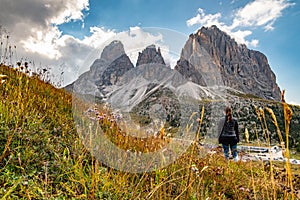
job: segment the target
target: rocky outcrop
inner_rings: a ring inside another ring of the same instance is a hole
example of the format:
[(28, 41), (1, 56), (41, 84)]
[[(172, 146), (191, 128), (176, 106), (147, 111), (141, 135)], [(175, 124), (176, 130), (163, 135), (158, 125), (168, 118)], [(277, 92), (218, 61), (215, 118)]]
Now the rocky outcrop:
[(245, 93), (254, 95), (265, 99), (280, 100), (280, 90), (276, 82), (276, 78), (269, 65), (266, 56), (258, 51), (250, 50), (244, 45), (239, 45), (230, 36), (223, 32), (215, 26), (208, 28), (202, 27), (197, 33), (191, 34), (182, 51), (181, 57), (176, 66), (175, 69), (195, 83), (205, 86), (206, 85), (224, 85), (241, 91)]
[(160, 48), (159, 47), (157, 51), (155, 45), (151, 45), (147, 47), (141, 52), (139, 52), (138, 58), (136, 66), (142, 65), (145, 64), (149, 64), (154, 63), (158, 64), (165, 65), (165, 64), (164, 60), (161, 54)]

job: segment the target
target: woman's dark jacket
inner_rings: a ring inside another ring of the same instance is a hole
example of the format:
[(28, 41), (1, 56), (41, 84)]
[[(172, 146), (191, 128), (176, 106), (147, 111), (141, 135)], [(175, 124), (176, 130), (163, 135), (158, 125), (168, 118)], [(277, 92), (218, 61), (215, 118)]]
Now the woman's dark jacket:
[(234, 145), (238, 143), (239, 141), (239, 135), (238, 124), (237, 120), (233, 118), (228, 122), (226, 119), (226, 117), (224, 117), (219, 121), (218, 128), (218, 138), (219, 144), (232, 145)]

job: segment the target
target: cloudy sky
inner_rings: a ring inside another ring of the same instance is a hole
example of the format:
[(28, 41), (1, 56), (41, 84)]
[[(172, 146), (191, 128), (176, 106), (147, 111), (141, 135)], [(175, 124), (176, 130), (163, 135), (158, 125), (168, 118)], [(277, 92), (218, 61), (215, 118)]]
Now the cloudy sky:
[[(129, 33), (126, 37), (133, 37), (132, 32), (142, 34), (138, 38), (141, 45), (162, 41), (162, 36), (158, 34), (150, 34), (142, 31), (147, 27), (154, 27), (167, 30), (165, 32), (178, 32), (173, 36), (179, 40), (187, 38), (189, 34), (194, 32), (203, 26), (217, 25), (221, 30), (225, 31), (234, 38), (237, 42), (246, 44), (248, 48), (260, 51), (266, 55), (270, 65), (277, 77), (277, 81), (281, 89), (286, 89), (286, 98), (288, 102), (300, 104), (300, 95), (298, 87), (300, 83), (300, 58), (299, 54), (300, 50), (300, 27), (299, 23), (300, 17), (300, 2), (295, 0), (170, 0), (56, 0), (0, 0), (1, 52), (1, 61), (10, 62), (10, 59), (4, 59), (4, 51), (9, 34), (9, 43), (12, 47), (12, 63), (16, 60), (26, 60), (34, 62), (35, 67), (50, 67), (55, 71), (64, 70), (64, 84), (68, 84), (78, 76), (80, 72), (87, 69), (85, 65), (100, 55), (101, 49), (107, 40), (114, 38), (122, 33)], [(133, 49), (128, 41), (128, 46), (124, 45), (128, 52)], [(171, 66), (175, 57), (168, 57)], [(171, 48), (166, 45), (165, 49)]]

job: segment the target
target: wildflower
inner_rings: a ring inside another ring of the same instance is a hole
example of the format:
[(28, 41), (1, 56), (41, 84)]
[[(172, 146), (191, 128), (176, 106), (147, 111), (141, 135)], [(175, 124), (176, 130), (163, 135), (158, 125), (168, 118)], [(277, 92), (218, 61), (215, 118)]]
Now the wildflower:
[(98, 120), (102, 120), (103, 118), (103, 116), (98, 115), (97, 118)]
[(86, 111), (89, 113), (94, 112), (94, 110), (90, 108)]
[(91, 119), (89, 120), (96, 121), (96, 118), (94, 117), (88, 117)]
[(245, 188), (244, 187), (240, 187), (239, 190), (241, 191), (245, 191)]

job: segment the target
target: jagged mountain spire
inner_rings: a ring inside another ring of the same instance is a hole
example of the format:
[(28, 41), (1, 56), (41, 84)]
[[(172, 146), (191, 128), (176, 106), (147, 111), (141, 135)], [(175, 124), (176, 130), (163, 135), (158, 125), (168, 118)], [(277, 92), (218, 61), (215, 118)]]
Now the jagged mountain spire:
[(147, 47), (141, 52), (139, 52), (138, 58), (136, 66), (137, 66), (145, 64), (155, 63), (163, 65), (165, 65), (165, 62), (161, 54), (160, 48), (159, 47), (157, 51), (155, 45), (151, 45)]

